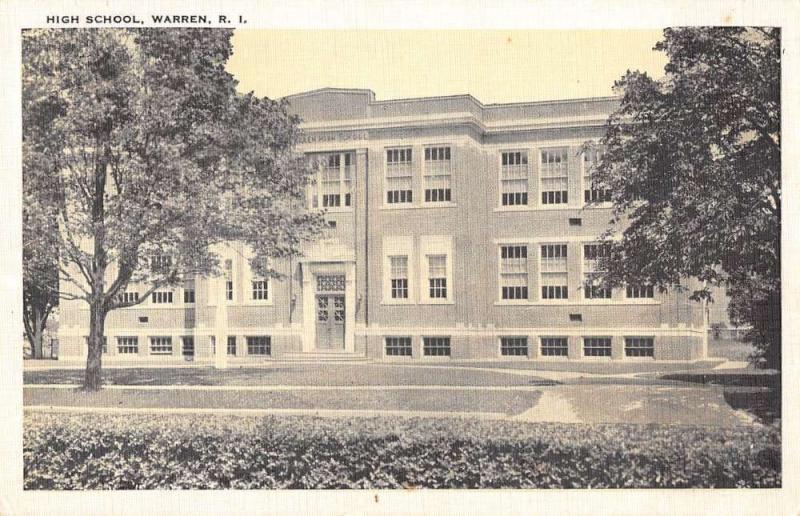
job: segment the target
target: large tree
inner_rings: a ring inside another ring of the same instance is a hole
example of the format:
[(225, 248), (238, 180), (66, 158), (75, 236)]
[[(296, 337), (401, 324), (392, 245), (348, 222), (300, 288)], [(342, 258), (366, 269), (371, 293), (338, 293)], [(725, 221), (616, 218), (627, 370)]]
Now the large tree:
[[(312, 169), (293, 149), (299, 135), (298, 120), (287, 113), (284, 103), (237, 93), (235, 80), (224, 68), (232, 52), (231, 31), (216, 29), (48, 29), (23, 32), (23, 174), (29, 190), (40, 197), (28, 200), (27, 210), (51, 212), (59, 230), (51, 234), (57, 245), (62, 298), (82, 299), (88, 303), (90, 323), (85, 388), (95, 390), (101, 387), (101, 365), (105, 318), (111, 310), (141, 302), (155, 289), (181, 283), (187, 276), (215, 274), (219, 268), (218, 248), (230, 242), (242, 242), (254, 251), (252, 263), (259, 273), (275, 275), (268, 259), (296, 254), (300, 243), (314, 236), (321, 226), (320, 216), (306, 212), (299, 200)], [(132, 283), (148, 285), (138, 300), (122, 300), (120, 294)]]
[(758, 349), (756, 360), (770, 367), (780, 367), (781, 288), (780, 267), (781, 188), (780, 30), (776, 28), (668, 28), (654, 50), (665, 52), (669, 59), (663, 79), (656, 80), (638, 71), (628, 71), (614, 86), (621, 95), (621, 107), (608, 119), (607, 131), (601, 142), (604, 152), (592, 177), (596, 187), (609, 189), (614, 203), (613, 226), (608, 239), (611, 250), (606, 279), (609, 284), (648, 283), (661, 288), (673, 287), (686, 278), (700, 280), (692, 291), (694, 299), (710, 298), (712, 285), (725, 287), (731, 297), (732, 319), (753, 326), (749, 336)]

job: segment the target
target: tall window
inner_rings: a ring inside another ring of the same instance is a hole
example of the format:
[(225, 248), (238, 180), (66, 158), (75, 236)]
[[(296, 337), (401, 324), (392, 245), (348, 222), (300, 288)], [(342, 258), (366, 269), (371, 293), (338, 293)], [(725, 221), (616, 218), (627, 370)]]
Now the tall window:
[(607, 245), (588, 244), (583, 247), (584, 294), (587, 299), (611, 299), (611, 289), (601, 284), (599, 280), (599, 275), (603, 270), (605, 266), (603, 262), (609, 258), (609, 249)]
[(403, 356), (412, 357), (412, 343), (410, 337), (386, 337), (385, 342), (385, 352), (386, 356)]
[(117, 337), (117, 346), (118, 354), (138, 354), (138, 337)]
[(226, 300), (231, 301), (233, 300), (233, 274), (232, 259), (226, 259), (224, 263), (225, 287), (225, 296)]
[(626, 298), (654, 298), (654, 290), (653, 286), (643, 285), (630, 285), (626, 287)]
[(386, 188), (386, 202), (390, 204), (401, 203), (412, 203), (412, 148), (403, 148), (401, 149), (387, 149)]
[(316, 184), (311, 186), (311, 206), (315, 208), (320, 207), (324, 208), (347, 207), (351, 206), (352, 179), (354, 174), (354, 153), (335, 153), (322, 156), (321, 165)]
[(541, 283), (542, 299), (568, 299), (567, 245), (565, 244), (547, 244), (541, 246)]
[(248, 355), (271, 355), (271, 339), (267, 336), (248, 336), (246, 338)]
[(423, 356), (451, 356), (451, 352), (450, 337), (423, 337)]
[(425, 202), (451, 202), (451, 158), (450, 147), (429, 147), (425, 148), (424, 183), (424, 188)]
[(170, 291), (156, 291), (151, 294), (151, 299), (152, 303), (157, 304), (171, 304), (173, 301), (173, 293)]
[(182, 339), (182, 354), (185, 356), (194, 356), (195, 352), (194, 337), (190, 336), (183, 336)]
[(390, 256), (390, 277), (391, 299), (406, 299), (409, 297), (408, 280), (408, 256)]
[(235, 356), (236, 354), (237, 342), (236, 336), (228, 336), (227, 339), (227, 355)]
[(528, 156), (526, 152), (503, 152), (501, 156), (501, 203), (504, 206), (523, 205), (528, 205)]
[(158, 272), (162, 273), (166, 271), (171, 267), (172, 261), (170, 256), (165, 254), (161, 254), (151, 257), (151, 271)]
[(268, 300), (268, 282), (265, 280), (256, 280), (251, 282), (252, 286), (252, 300)]
[(150, 337), (150, 348), (151, 354), (156, 355), (168, 355), (172, 354), (172, 341), (171, 337)]
[(432, 299), (447, 299), (447, 255), (428, 255), (429, 276), (429, 297)]
[(528, 299), (528, 276), (527, 253), (527, 246), (521, 245), (509, 245), (500, 247), (501, 255), (500, 273), (501, 291), (501, 299), (507, 300), (524, 299)]
[(568, 156), (568, 152), (566, 148), (560, 148), (558, 149), (546, 149), (541, 151), (541, 165), (540, 169), (541, 181), (541, 192), (542, 204), (567, 204), (568, 200), (568, 167), (567, 162)]
[(591, 357), (611, 357), (611, 338), (605, 337), (584, 337), (583, 341), (584, 343), (584, 356)]
[(131, 292), (125, 291), (119, 294), (119, 301), (123, 303), (131, 303), (138, 302), (139, 298), (139, 293), (134, 291)]
[(191, 304), (195, 303), (195, 280), (191, 280), (184, 283), (184, 304)]
[(611, 202), (611, 191), (608, 189), (600, 188), (593, 184), (593, 172), (599, 161), (601, 153), (600, 149), (591, 149), (583, 153), (583, 171), (584, 193), (584, 200), (586, 203), (595, 202)]

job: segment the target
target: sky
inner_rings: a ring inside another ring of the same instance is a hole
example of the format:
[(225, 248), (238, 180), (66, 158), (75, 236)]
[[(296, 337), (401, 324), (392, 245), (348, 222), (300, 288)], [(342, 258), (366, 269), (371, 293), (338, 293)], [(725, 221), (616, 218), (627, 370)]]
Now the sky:
[(325, 87), (372, 89), (378, 100), (471, 93), (484, 104), (577, 98), (611, 95), (613, 83), (629, 69), (645, 71), (654, 77), (661, 77), (666, 60), (665, 54), (651, 50), (661, 36), (661, 30), (590, 30), (574, 31), (540, 30), (535, 31), (395, 30), (380, 31), (330, 30), (245, 30), (237, 29), (233, 38), (234, 51), (227, 68), (240, 81), (239, 90), (273, 98)]

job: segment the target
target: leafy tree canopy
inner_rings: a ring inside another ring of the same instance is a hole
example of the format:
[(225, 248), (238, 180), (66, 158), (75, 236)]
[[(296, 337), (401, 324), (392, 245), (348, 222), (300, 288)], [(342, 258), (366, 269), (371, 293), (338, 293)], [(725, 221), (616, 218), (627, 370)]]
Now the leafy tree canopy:
[(692, 292), (695, 298), (709, 298), (711, 285), (724, 285), (732, 296), (731, 311), (734, 318), (753, 325), (763, 356), (773, 365), (779, 362), (780, 332), (780, 234), (781, 220), (780, 31), (776, 28), (717, 27), (667, 29), (655, 49), (666, 53), (669, 59), (663, 79), (656, 80), (639, 71), (628, 71), (614, 86), (622, 96), (619, 109), (609, 118), (606, 134), (600, 143), (604, 153), (592, 176), (596, 187), (609, 189), (614, 203), (612, 232), (620, 239), (608, 239), (611, 249), (606, 278), (608, 284), (647, 283), (664, 289), (690, 276), (703, 284)]

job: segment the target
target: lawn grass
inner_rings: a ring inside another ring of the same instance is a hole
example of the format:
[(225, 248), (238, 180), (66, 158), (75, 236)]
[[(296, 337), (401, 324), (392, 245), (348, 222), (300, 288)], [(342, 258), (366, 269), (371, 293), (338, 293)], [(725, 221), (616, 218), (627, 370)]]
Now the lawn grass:
[(26, 414), (24, 420), (24, 485), (27, 490), (116, 489), (391, 488), (479, 488), (718, 487), (781, 487), (780, 432), (768, 427), (709, 428), (666, 425), (635, 425), (527, 424), (518, 422), (404, 418), (372, 418), (258, 417), (171, 415), (137, 416)]
[(748, 357), (754, 352), (754, 347), (749, 343), (733, 339), (719, 339), (715, 340), (709, 337), (708, 344), (708, 356), (715, 358), (722, 358), (733, 361), (748, 361)]
[(254, 391), (238, 390), (227, 391), (165, 390), (154, 389), (130, 390), (105, 389), (98, 392), (88, 393), (73, 389), (36, 388), (23, 390), (23, 406), (53, 406), (131, 408), (188, 408), (345, 410), (386, 410), (438, 412), (487, 412), (512, 415), (520, 413), (533, 407), (541, 395), (539, 391), (469, 390), (454, 390), (445, 388), (437, 390), (422, 389), (382, 390), (330, 390)]
[[(399, 385), (498, 386), (521, 385), (549, 385), (555, 382), (541, 378), (486, 371), (473, 371), (457, 369), (394, 367), (375, 364), (281, 364), (276, 366), (253, 368), (234, 368), (220, 370), (209, 367), (103, 369), (103, 383), (110, 385), (237, 385), (334, 386)], [(82, 384), (84, 373), (81, 369), (49, 369), (24, 372), (24, 384)]]

